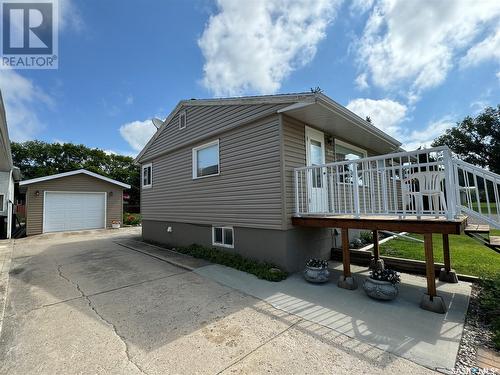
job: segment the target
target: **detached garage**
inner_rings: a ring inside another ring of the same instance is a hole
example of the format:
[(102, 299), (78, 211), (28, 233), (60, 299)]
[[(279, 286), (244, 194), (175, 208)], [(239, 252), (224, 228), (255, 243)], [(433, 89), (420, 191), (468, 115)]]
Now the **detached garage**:
[(127, 189), (131, 186), (89, 171), (83, 169), (19, 182), (20, 188), (26, 192), (26, 232), (28, 236), (43, 233), (95, 229), (110, 228), (113, 221), (122, 221), (123, 211), (123, 189)]

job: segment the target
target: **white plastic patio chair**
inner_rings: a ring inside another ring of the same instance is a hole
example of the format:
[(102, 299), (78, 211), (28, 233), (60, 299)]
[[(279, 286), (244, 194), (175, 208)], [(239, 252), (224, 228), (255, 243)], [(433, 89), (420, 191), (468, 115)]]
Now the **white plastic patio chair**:
[[(435, 213), (436, 217), (438, 217), (440, 212), (441, 206), (445, 213), (447, 209), (445, 196), (444, 192), (441, 188), (441, 184), (445, 177), (444, 172), (436, 171), (426, 171), (411, 174), (405, 179), (403, 181), (403, 194), (404, 204), (411, 203), (411, 198), (414, 198), (416, 207), (417, 218), (420, 218), (424, 208), (423, 199), (424, 195), (428, 197), (429, 207), (431, 213)], [(418, 180), (418, 191), (412, 191), (415, 187), (415, 180)]]

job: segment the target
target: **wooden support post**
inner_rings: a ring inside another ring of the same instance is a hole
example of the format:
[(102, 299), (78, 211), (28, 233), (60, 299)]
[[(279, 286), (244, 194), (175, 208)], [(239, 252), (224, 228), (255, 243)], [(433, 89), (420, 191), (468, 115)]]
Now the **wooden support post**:
[(350, 264), (350, 260), (349, 237), (348, 228), (343, 227), (341, 230), (342, 242), (343, 264), (343, 275), (340, 276), (337, 285), (341, 288), (352, 290), (357, 288), (357, 282), (351, 274)]
[(350, 257), (349, 240), (348, 229), (346, 228), (342, 228), (341, 231), (342, 240), (343, 262), (343, 273), (346, 278), (351, 276), (350, 263)]
[(373, 252), (375, 261), (377, 261), (380, 259), (379, 244), (379, 237), (378, 230), (373, 230), (372, 234), (373, 240)]
[(428, 294), (431, 299), (437, 295), (436, 289), (435, 276), (435, 271), (433, 253), (433, 247), (432, 234), (427, 232), (424, 236), (425, 257), (426, 263), (427, 289)]
[(449, 238), (448, 234), (444, 234), (442, 235), (443, 245), (443, 252), (445, 271), (450, 273), (451, 269), (450, 253), (449, 244)]
[(458, 278), (456, 273), (451, 267), (450, 251), (449, 240), (448, 234), (442, 234), (443, 244), (443, 248), (444, 268), (441, 268), (439, 276), (439, 280), (444, 282), (453, 283), (458, 283)]
[(427, 293), (423, 295), (421, 301), (420, 305), (423, 309), (434, 312), (439, 313), (444, 313), (448, 310), (443, 300), (440, 296), (437, 296), (435, 277), (435, 273), (433, 253), (433, 246), (432, 233), (424, 233), (424, 243), (426, 264), (427, 284)]

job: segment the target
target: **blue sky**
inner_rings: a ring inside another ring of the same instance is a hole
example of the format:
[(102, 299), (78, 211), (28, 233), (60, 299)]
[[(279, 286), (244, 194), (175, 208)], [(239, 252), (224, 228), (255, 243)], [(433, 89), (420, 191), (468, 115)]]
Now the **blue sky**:
[(18, 141), (33, 139), (74, 142), (134, 156), (154, 130), (149, 120), (153, 117), (165, 117), (180, 99), (236, 95), (299, 92), (318, 86), (329, 96), (362, 116), (369, 115), (377, 126), (397, 137), (410, 149), (429, 142), (466, 115), (478, 113), (484, 106), (500, 104), (500, 1), (424, 1), (408, 0), (343, 2), (338, 0), (294, 1), (277, 0), (163, 1), (80, 1), (60, 0), (59, 70), (0, 70), (0, 85), (6, 104), (8, 122), (11, 138)]

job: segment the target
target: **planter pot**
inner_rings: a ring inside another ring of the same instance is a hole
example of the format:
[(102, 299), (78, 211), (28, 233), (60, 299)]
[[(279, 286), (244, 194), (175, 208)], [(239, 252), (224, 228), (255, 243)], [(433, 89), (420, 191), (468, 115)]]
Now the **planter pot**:
[(114, 229), (118, 229), (120, 228), (120, 224), (118, 223), (112, 223), (112, 228)]
[(391, 300), (395, 298), (398, 294), (398, 287), (390, 282), (388, 281), (384, 281), (376, 280), (371, 278), (367, 278), (363, 284), (363, 288), (368, 296), (375, 299), (382, 300)]
[(304, 271), (304, 278), (308, 281), (314, 283), (323, 283), (329, 281), (330, 273), (331, 272), (327, 269), (329, 268), (309, 267), (307, 265)]

